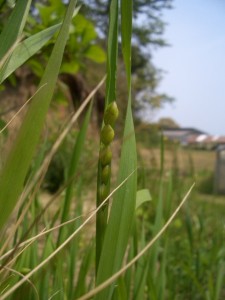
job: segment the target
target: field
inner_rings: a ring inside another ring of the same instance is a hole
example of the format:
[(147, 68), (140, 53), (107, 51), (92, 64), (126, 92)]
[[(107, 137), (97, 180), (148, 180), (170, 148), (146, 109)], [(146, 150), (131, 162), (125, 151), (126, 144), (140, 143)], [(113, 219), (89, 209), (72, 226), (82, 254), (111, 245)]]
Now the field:
[[(148, 148), (140, 144), (139, 147), (139, 152), (143, 168), (146, 169), (144, 173), (146, 177), (144, 181), (150, 188), (153, 200), (152, 209), (156, 208), (160, 193), (163, 193), (164, 209), (166, 209), (168, 199), (171, 198), (170, 206), (175, 207), (193, 182), (195, 182), (195, 187), (188, 199), (184, 208), (177, 217), (170, 227), (169, 232), (165, 233), (166, 243), (168, 250), (167, 266), (170, 276), (176, 283), (171, 285), (171, 289), (175, 291), (172, 297), (169, 291), (165, 299), (199, 299), (223, 299), (225, 295), (224, 284), (224, 259), (223, 255), (225, 234), (223, 229), (224, 221), (225, 196), (221, 195), (216, 195), (213, 193), (215, 160), (217, 156), (215, 152), (184, 149), (178, 145), (171, 146), (165, 146), (164, 153), (164, 163), (163, 188), (160, 189), (159, 180), (154, 179), (158, 173), (155, 169), (160, 169), (161, 151), (159, 148)], [(212, 291), (218, 282), (215, 278), (219, 280), (222, 289), (219, 294)]]
[[(215, 167), (216, 153), (215, 151), (193, 150), (183, 148), (180, 146), (173, 145), (175, 146), (165, 146), (164, 161), (165, 169), (168, 170), (173, 168), (174, 161), (174, 157), (176, 157), (177, 163), (181, 172), (184, 173), (190, 170), (192, 164), (194, 169), (198, 173), (204, 171), (213, 172)], [(140, 156), (145, 163), (150, 167), (152, 163), (158, 167), (160, 166), (160, 149), (149, 146), (149, 148), (143, 147), (145, 146), (140, 145), (139, 150)]]
[[(165, 144), (163, 148), (149, 145), (139, 142), (137, 146), (138, 158), (138, 189), (148, 189), (152, 199), (137, 209), (134, 236), (134, 240), (138, 231), (142, 230), (142, 242), (138, 241), (135, 247), (140, 250), (150, 240), (155, 236), (171, 215), (194, 182), (195, 186), (185, 205), (161, 237), (141, 260), (137, 267), (137, 271), (145, 261), (149, 267), (154, 266), (154, 270), (148, 269), (148, 276), (140, 277), (145, 282), (146, 292), (142, 291), (142, 299), (151, 299), (155, 295), (157, 299), (181, 299), (216, 299), (221, 300), (225, 297), (224, 282), (225, 265), (224, 260), (225, 247), (224, 240), (224, 216), (225, 196), (213, 194), (213, 178), (216, 156), (216, 152), (184, 149), (177, 144)], [(37, 234), (52, 220), (50, 226), (54, 228), (60, 222), (57, 217), (60, 213), (60, 207), (64, 200), (64, 193), (53, 192), (53, 195), (46, 191), (46, 186), (51, 189), (58, 180), (56, 174), (67, 171), (68, 165), (67, 161), (72, 151), (71, 142), (76, 132), (76, 128), (68, 137), (53, 159), (43, 183), (43, 187), (36, 199), (35, 205), (30, 212), (31, 215), (25, 218), (28, 223), (32, 220), (32, 215), (40, 213), (41, 219), (32, 231)], [(95, 183), (98, 153), (97, 148), (99, 133), (90, 126), (85, 143), (85, 151), (80, 159), (82, 163), (78, 166), (71, 212), (67, 215), (71, 218), (83, 214), (82, 218), (75, 225), (75, 229), (95, 208), (96, 183)], [(76, 250), (76, 261), (74, 265), (75, 297), (85, 292), (89, 285), (93, 286), (94, 248), (89, 248), (95, 234), (94, 218), (79, 236), (79, 245), (75, 242), (72, 247), (65, 248), (64, 253), (74, 253), (74, 246)], [(60, 237), (55, 229), (52, 235), (47, 238), (41, 238), (38, 246), (33, 247), (35, 261), (39, 259), (39, 251), (43, 256), (46, 251), (52, 251), (48, 241), (54, 245)], [(120, 154), (119, 146), (121, 141), (117, 139), (113, 145), (112, 186), (116, 188), (116, 176), (118, 169)], [(83, 275), (78, 267), (82, 263), (87, 263), (88, 268)], [(44, 284), (49, 276), (41, 278), (37, 276), (37, 283)], [(83, 278), (86, 287), (79, 289), (77, 285), (82, 279), (78, 278)], [(27, 265), (28, 254), (22, 257), (22, 265)], [(54, 291), (54, 284), (51, 289), (42, 293), (42, 297)], [(18, 300), (23, 293), (23, 287), (16, 293)], [(138, 285), (132, 289), (132, 293), (140, 293)], [(88, 251), (84, 262), (81, 259), (83, 251)], [(140, 299), (140, 296), (130, 295), (127, 299)], [(60, 182), (58, 186), (59, 190), (64, 189), (64, 182)], [(50, 265), (48, 272), (52, 272), (54, 266)], [(73, 227), (69, 226), (68, 233), (73, 231)], [(55, 262), (59, 261), (62, 256), (58, 255)], [(64, 162), (61, 167), (59, 162)], [(83, 276), (90, 279), (84, 280)], [(30, 290), (30, 298), (33, 294)], [(21, 262), (18, 267), (21, 269)]]
[[(76, 299), (119, 300), (225, 300), (225, 261), (224, 196), (214, 195), (214, 175), (215, 153), (209, 152), (184, 150), (177, 144), (160, 141), (158, 133), (154, 135), (145, 128), (145, 136), (155, 141), (154, 145), (144, 140), (141, 130), (134, 134), (137, 121), (133, 116), (133, 79), (131, 59), (132, 47), (132, 7), (129, 0), (112, 0), (109, 13), (109, 26), (106, 53), (98, 44), (98, 32), (91, 21), (81, 14), (75, 0), (65, 1), (48, 1), (51, 7), (38, 6), (39, 14), (47, 23), (43, 29), (32, 14), (31, 1), (17, 1), (2, 26), (0, 37), (0, 81), (6, 90), (9, 82), (15, 82), (16, 78), (9, 77), (28, 60), (33, 59), (30, 68), (38, 84), (30, 95), (26, 94), (26, 109), (21, 105), (22, 114), (13, 112), (13, 120), (0, 120), (1, 131), (0, 140), (1, 153), (0, 176), (0, 299), (19, 300), (47, 299), (66, 300)], [(72, 111), (65, 116), (65, 100), (69, 90), (58, 80), (64, 71), (74, 79), (74, 69), (83, 69), (88, 58), (96, 63), (105, 62), (106, 72), (91, 90), (82, 91), (85, 95)], [(120, 74), (123, 91), (118, 90), (117, 79), (117, 63), (122, 62)], [(99, 104), (95, 98), (102, 101), (96, 118), (96, 108)], [(105, 85), (105, 93), (99, 93)], [(59, 88), (64, 89), (64, 94), (60, 93)], [(26, 20), (31, 23), (25, 28)], [(45, 42), (48, 47), (42, 51)], [(52, 118), (54, 111), (56, 118)]]

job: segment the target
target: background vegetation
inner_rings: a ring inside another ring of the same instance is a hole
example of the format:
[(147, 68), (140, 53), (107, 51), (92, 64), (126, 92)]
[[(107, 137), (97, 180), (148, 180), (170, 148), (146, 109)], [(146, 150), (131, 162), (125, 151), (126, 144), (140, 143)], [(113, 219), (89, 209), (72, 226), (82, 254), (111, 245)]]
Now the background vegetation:
[[(161, 16), (162, 11), (171, 7), (171, 1), (133, 1), (133, 31), (132, 26), (132, 8), (129, 0), (107, 2), (103, 1), (87, 1), (80, 7), (73, 1), (17, 1), (15, 6), (10, 7), (11, 2), (1, 0), (0, 66), (1, 91), (0, 100), (1, 155), (0, 174), (0, 218), (1, 236), (0, 259), (0, 299), (181, 299), (224, 299), (225, 260), (224, 227), (223, 215), (224, 197), (213, 194), (213, 184), (215, 152), (182, 149), (180, 145), (164, 141), (156, 124), (144, 124), (140, 118), (142, 109), (158, 107), (166, 101), (172, 101), (171, 97), (157, 93), (157, 87), (160, 81), (160, 72), (153, 66), (151, 55), (153, 48), (166, 45), (162, 37), (164, 25)], [(195, 188), (189, 193), (193, 182), (197, 182)], [(119, 119), (117, 120), (117, 106), (119, 110)]]

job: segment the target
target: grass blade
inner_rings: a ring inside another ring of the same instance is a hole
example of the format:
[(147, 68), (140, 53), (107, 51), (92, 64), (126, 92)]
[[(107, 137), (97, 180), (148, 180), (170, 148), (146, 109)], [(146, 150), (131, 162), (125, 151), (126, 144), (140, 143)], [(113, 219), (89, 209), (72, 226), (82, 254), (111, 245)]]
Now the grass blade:
[(18, 44), (14, 50), (12, 54), (3, 67), (0, 71), (0, 84), (18, 68), (26, 61), (37, 52), (49, 41), (56, 31), (60, 28), (61, 24), (57, 24), (57, 25), (52, 26), (26, 39)]
[(116, 84), (116, 73), (117, 65), (118, 43), (118, 0), (113, 0), (111, 1), (110, 14), (110, 20), (109, 35), (108, 40), (107, 67), (107, 71), (106, 92), (106, 106), (111, 102), (116, 100), (116, 94), (115, 90)]
[(89, 217), (87, 217), (83, 224), (78, 227), (67, 239), (46, 258), (37, 266), (34, 268), (27, 274), (18, 282), (8, 290), (5, 294), (1, 295), (1, 300), (4, 300), (16, 290), (34, 274), (38, 271), (44, 266), (60, 252), (81, 230), (96, 214), (97, 211), (107, 202), (109, 198), (125, 184), (132, 176), (134, 172), (132, 172), (132, 173), (128, 175), (126, 179), (117, 186), (114, 190), (103, 202), (96, 210), (91, 213)]
[[(136, 202), (137, 176), (136, 171), (131, 178), (126, 182), (120, 190), (115, 194), (105, 235), (102, 252), (100, 259), (96, 282), (99, 284), (114, 274), (121, 266), (127, 246), (132, 226)], [(131, 44), (132, 12), (132, 6), (130, 1), (122, 1), (121, 5), (122, 29), (122, 45), (127, 77), (128, 103), (124, 132), (124, 139), (122, 147), (118, 178), (119, 183), (123, 181), (127, 176), (137, 168), (137, 162), (136, 145), (131, 107)], [(97, 299), (111, 299), (113, 292), (113, 286), (102, 291), (98, 296)]]
[[(118, 46), (118, 0), (112, 0), (110, 7), (110, 16), (109, 29), (107, 59), (107, 72), (106, 91), (106, 95), (105, 108), (107, 108), (108, 104), (116, 100), (116, 78)], [(96, 268), (96, 274), (98, 267), (101, 253), (102, 249), (105, 232), (107, 224), (108, 212), (108, 203), (106, 206), (101, 209), (98, 213), (96, 217), (96, 264), (95, 262)], [(97, 191), (97, 201), (96, 205), (97, 207), (101, 204), (102, 200), (99, 192), (101, 188), (101, 181), (102, 167), (99, 158), (98, 168)], [(110, 175), (108, 182), (106, 186), (107, 194), (110, 192)], [(108, 165), (109, 169), (109, 175), (111, 172), (111, 161)]]
[(66, 15), (58, 36), (57, 39), (40, 84), (43, 88), (35, 95), (24, 120), (10, 153), (0, 175), (0, 188), (1, 192), (0, 197), (0, 209), (1, 213), (0, 224), (0, 229), (2, 228), (14, 207), (19, 196), (22, 191), (25, 178), (38, 141), (48, 108), (53, 94), (65, 47), (68, 35), (70, 23), (75, 6), (76, 0), (71, 0), (67, 9)]
[[(136, 171), (133, 175), (115, 195), (114, 197), (109, 220), (106, 230), (104, 243), (100, 260), (97, 278), (97, 284), (98, 284), (110, 277), (120, 266), (125, 252), (132, 224), (136, 201)], [(127, 172), (130, 173), (134, 171), (136, 167), (136, 158), (135, 143), (134, 134), (131, 138), (126, 140), (123, 146), (121, 157), (119, 176), (118, 182), (122, 182), (127, 176)], [(107, 290), (100, 295), (98, 295), (98, 299), (108, 299), (108, 294)], [(128, 122), (125, 128), (125, 134), (130, 133), (130, 123)], [(132, 115), (128, 114), (128, 120), (129, 122)], [(134, 152), (130, 150), (134, 148)]]
[(136, 202), (136, 209), (140, 207), (143, 204), (152, 200), (151, 194), (150, 193), (148, 189), (141, 189), (143, 190), (139, 190), (137, 191)]
[(26, 21), (30, 6), (31, 2), (31, 0), (27, 0), (29, 1), (17, 1), (14, 9), (3, 29), (0, 36), (0, 62), (3, 58), (3, 57), (7, 55), (7, 53), (10, 49), (16, 42), (18, 38), (21, 34), (23, 30)]
[[(78, 299), (76, 300), (85, 300), (89, 299), (99, 293), (105, 288), (111, 284), (128, 269), (132, 266), (147, 252), (162, 235), (169, 226), (188, 198), (190, 194), (193, 189), (195, 184), (193, 184), (186, 194), (185, 196), (172, 214), (165, 224), (156, 235), (131, 261), (124, 266), (117, 272), (94, 289), (88, 293), (84, 295)], [(98, 296), (97, 299), (101, 299)]]
[[(82, 153), (83, 147), (85, 140), (87, 130), (90, 119), (92, 109), (92, 105), (91, 104), (87, 112), (80, 131), (77, 137), (76, 143), (75, 143), (74, 147), (70, 164), (70, 167), (68, 173), (68, 179), (72, 178), (74, 175), (76, 171), (78, 164), (78, 162)], [(61, 223), (64, 223), (68, 218), (71, 200), (72, 199), (73, 191), (74, 180), (72, 181), (71, 181), (66, 190), (65, 198), (64, 202), (63, 211), (62, 209)], [(62, 235), (65, 231), (63, 227), (59, 232), (58, 241), (58, 246), (62, 241)]]

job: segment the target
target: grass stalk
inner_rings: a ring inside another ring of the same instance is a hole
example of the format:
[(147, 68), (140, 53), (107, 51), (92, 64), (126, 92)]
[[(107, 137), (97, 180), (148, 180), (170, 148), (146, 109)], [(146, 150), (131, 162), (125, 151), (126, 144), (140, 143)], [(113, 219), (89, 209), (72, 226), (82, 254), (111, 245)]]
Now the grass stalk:
[[(116, 76), (117, 66), (118, 44), (118, 0), (112, 0), (110, 5), (109, 26), (108, 40), (107, 57), (107, 70), (106, 91), (105, 112), (108, 105), (114, 101), (116, 101)], [(102, 251), (103, 244), (108, 218), (108, 203), (97, 213), (96, 220), (96, 258), (95, 265), (96, 275), (98, 269), (100, 258)], [(99, 207), (104, 199), (110, 192), (110, 181), (111, 165), (111, 161), (108, 162), (109, 173), (108, 180), (107, 184), (102, 185), (102, 166), (99, 158), (98, 168), (97, 185), (96, 206)], [(104, 186), (105, 191), (103, 195), (101, 191)], [(100, 152), (102, 145), (102, 141), (100, 141)], [(104, 120), (103, 122), (102, 129), (104, 128)]]
[(95, 288), (85, 295), (84, 295), (76, 300), (86, 300), (91, 298), (99, 293), (112, 283), (119, 277), (124, 273), (142, 257), (154, 244), (162, 235), (169, 226), (176, 216), (188, 198), (190, 194), (193, 189), (195, 184), (193, 184), (185, 196), (164, 225), (154, 237), (137, 255), (128, 263), (124, 266), (117, 272), (114, 274), (109, 278), (100, 284)]
[(50, 255), (42, 261), (39, 265), (34, 268), (19, 281), (14, 285), (8, 291), (2, 295), (1, 296), (1, 300), (5, 299), (9, 296), (16, 290), (34, 274), (38, 271), (44, 266), (58, 254), (66, 245), (74, 239), (74, 238), (83, 228), (96, 214), (105, 204), (114, 193), (120, 189), (133, 174), (135, 172), (132, 172), (128, 177), (117, 186), (102, 203), (97, 209), (93, 211), (90, 215), (82, 224), (82, 225), (77, 228), (62, 244), (53, 251), (52, 251)]
[[(90, 119), (92, 109), (92, 105), (91, 104), (87, 112), (81, 129), (77, 137), (75, 145), (74, 143), (74, 148), (72, 154), (72, 156), (68, 173), (68, 178), (70, 178), (74, 177), (78, 164), (78, 162), (82, 152), (85, 139), (88, 126)], [(68, 186), (67, 187), (62, 212), (61, 219), (61, 223), (63, 223), (68, 219), (71, 202), (73, 194), (73, 189), (74, 181), (71, 180)], [(57, 244), (59, 245), (62, 241), (63, 233), (63, 229), (62, 227), (59, 231), (58, 240)]]
[[(44, 124), (45, 117), (48, 110), (55, 86), (63, 55), (64, 50), (67, 40), (70, 24), (73, 14), (75, 8), (76, 0), (70, 0), (65, 19), (60, 30), (56, 43), (54, 47), (43, 76), (39, 86), (43, 88), (35, 96), (24, 119), (14, 144), (1, 171), (0, 178), (0, 188), (1, 192), (0, 197), (0, 209), (3, 213), (0, 219), (0, 230), (3, 227), (14, 207), (22, 191), (25, 178), (39, 139), (42, 128)], [(13, 185), (13, 189), (9, 188)]]

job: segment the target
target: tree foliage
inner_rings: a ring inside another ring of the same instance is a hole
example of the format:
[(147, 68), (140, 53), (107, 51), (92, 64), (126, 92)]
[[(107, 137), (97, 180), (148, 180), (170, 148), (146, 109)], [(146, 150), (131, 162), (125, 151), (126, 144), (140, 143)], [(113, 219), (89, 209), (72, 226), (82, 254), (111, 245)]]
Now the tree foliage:
[[(70, 27), (68, 42), (65, 50), (60, 72), (55, 99), (61, 103), (65, 103), (65, 97), (75, 108), (87, 95), (92, 85), (87, 84), (78, 73), (87, 73), (88, 64), (92, 63), (96, 70), (96, 65), (104, 63), (106, 58), (106, 54), (100, 42), (94, 23), (79, 11), (75, 18), (73, 18)], [(36, 33), (40, 32), (52, 26), (59, 25), (62, 21), (67, 7), (68, 1), (56, 0), (41, 0), (39, 1), (33, 0), (30, 8), (31, 12), (27, 20), (25, 30), (23, 34), (23, 39), (31, 37)], [(10, 82), (16, 85), (21, 79), (26, 77), (26, 81), (28, 84), (27, 76), (29, 76), (29, 85), (36, 84), (43, 73), (53, 46), (56, 40), (58, 32), (45, 44), (45, 47), (34, 56), (28, 60), (25, 67), (9, 77)], [(7, 0), (0, 2), (1, 11), (0, 12), (0, 32), (12, 9)]]
[[(164, 93), (159, 93), (157, 89), (162, 77), (162, 71), (157, 69), (152, 62), (152, 52), (159, 47), (163, 47), (168, 45), (163, 36), (165, 25), (162, 19), (162, 12), (166, 9), (172, 8), (172, 0), (133, 0), (133, 21), (132, 44), (132, 68), (133, 90), (134, 101), (134, 107), (137, 113), (141, 111), (147, 107), (156, 108), (161, 107), (164, 103), (173, 101), (173, 99)], [(96, 25), (98, 31), (103, 38), (107, 37), (108, 20), (107, 17), (110, 5), (110, 1), (102, 0), (84, 0), (85, 6), (83, 6), (82, 11), (91, 18)]]
[[(98, 39), (98, 35), (95, 29), (95, 27), (91, 20), (89, 20), (80, 12), (72, 21), (70, 28), (69, 40), (65, 51), (63, 63), (61, 68), (61, 72), (74, 74), (84, 67), (84, 60), (89, 59), (97, 63), (103, 63), (106, 57), (103, 49), (99, 44)], [(36, 8), (36, 14), (33, 14), (33, 18), (30, 18), (29, 23), (28, 30), (33, 33), (35, 31), (39, 31), (40, 29), (48, 27), (57, 23), (62, 20), (66, 7), (65, 1), (57, 0), (49, 0), (46, 5), (44, 1), (38, 1), (34, 7), (34, 12)], [(32, 62), (32, 66), (34, 71), (38, 72), (38, 67), (39, 69), (43, 68), (43, 62), (40, 63), (36, 60)], [(46, 50), (42, 55), (42, 61), (44, 58), (45, 62), (48, 58), (50, 49), (46, 49)], [(53, 44), (55, 40), (53, 38), (50, 43)]]
[(163, 127), (178, 128), (180, 127), (177, 123), (176, 121), (169, 117), (164, 117), (166, 118), (160, 118), (158, 122), (159, 126), (163, 128)]
[[(152, 55), (156, 48), (167, 46), (167, 43), (163, 37), (165, 26), (162, 14), (165, 9), (170, 9), (173, 0), (133, 0), (133, 9), (134, 13), (133, 18), (132, 47), (132, 63), (131, 70), (132, 74), (133, 106), (136, 112), (137, 117), (141, 116), (143, 111), (150, 108), (160, 108), (164, 103), (174, 101), (167, 94), (158, 92), (158, 87), (163, 75), (162, 71), (156, 68), (153, 63)], [(61, 72), (69, 74), (75, 74), (82, 71), (89, 82), (90, 77), (85, 70), (87, 60), (97, 63), (101, 63), (105, 61), (105, 53), (102, 47), (106, 44), (108, 25), (108, 16), (110, 5), (110, 1), (102, 0), (80, 0), (81, 7), (79, 15), (72, 22), (69, 38), (63, 61)], [(59, 0), (44, 0), (38, 1), (34, 0), (32, 3), (32, 17), (29, 18), (27, 29), (27, 35), (32, 34), (57, 23), (61, 20), (66, 7), (67, 1)], [(47, 62), (48, 57), (55, 39), (52, 39), (42, 53), (29, 61), (29, 64), (35, 74), (40, 77)], [(118, 86), (122, 96), (124, 95), (123, 86), (123, 71), (118, 74)], [(2, 10), (2, 21), (7, 15), (7, 9)], [(88, 63), (88, 68), (93, 68), (92, 64)], [(101, 66), (98, 73), (103, 73)], [(119, 50), (121, 54), (121, 47), (119, 44)], [(88, 73), (93, 73), (90, 69)], [(122, 70), (122, 68), (117, 69)]]

